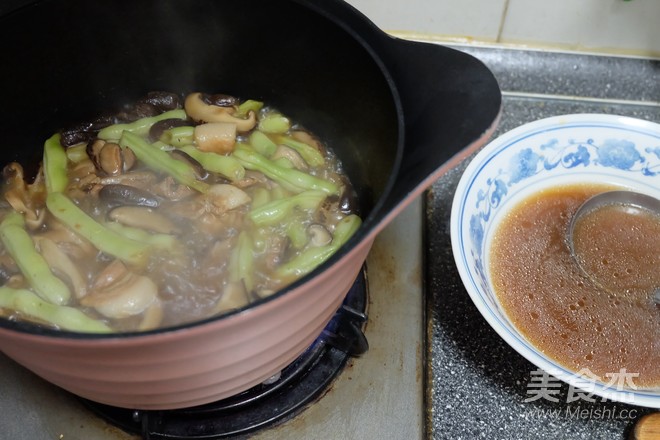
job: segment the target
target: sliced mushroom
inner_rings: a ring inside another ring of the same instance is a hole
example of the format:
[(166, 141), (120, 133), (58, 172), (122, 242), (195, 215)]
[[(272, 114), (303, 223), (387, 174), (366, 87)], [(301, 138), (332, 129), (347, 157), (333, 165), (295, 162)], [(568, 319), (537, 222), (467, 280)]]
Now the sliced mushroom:
[(294, 167), (300, 170), (308, 170), (308, 165), (299, 153), (293, 149), (284, 145), (279, 145), (270, 160), (276, 160), (280, 158), (286, 158), (292, 163)]
[(107, 318), (119, 319), (137, 315), (147, 310), (158, 300), (158, 287), (150, 278), (130, 272), (124, 267), (112, 264), (112, 271), (113, 275), (109, 277), (105, 274), (100, 274), (104, 281), (94, 283), (94, 290), (80, 300), (81, 304), (87, 307), (92, 307)]
[(46, 231), (40, 233), (39, 237), (50, 239), (58, 245), (64, 252), (72, 257), (76, 260), (94, 259), (98, 251), (90, 242), (83, 238), (61, 223), (52, 216), (48, 216), (46, 220)]
[(198, 180), (206, 180), (209, 175), (205, 168), (198, 161), (184, 151), (177, 149), (170, 151), (170, 155), (174, 158), (183, 162), (189, 165), (192, 169), (195, 175)]
[(251, 130), (256, 124), (256, 114), (252, 111), (248, 113), (247, 120), (233, 116), (235, 110), (233, 107), (229, 107), (207, 104), (203, 99), (201, 93), (192, 93), (187, 96), (184, 103), (184, 107), (188, 115), (194, 120), (198, 122), (227, 122), (236, 124), (237, 131), (244, 132)]
[(92, 161), (97, 168), (101, 168), (98, 162), (98, 158), (101, 150), (106, 143), (106, 141), (99, 139), (95, 139), (88, 143), (86, 150), (88, 156)]
[(150, 187), (150, 190), (155, 194), (171, 201), (178, 201), (198, 193), (197, 191), (186, 185), (180, 184), (170, 176), (168, 176), (160, 181), (159, 183)]
[(155, 122), (151, 127), (149, 131), (149, 140), (152, 142), (159, 140), (163, 134), (163, 132), (172, 128), (190, 125), (190, 122), (185, 120), (179, 119), (165, 119)]
[(324, 246), (330, 243), (333, 238), (329, 231), (322, 225), (318, 224), (313, 224), (308, 227), (307, 231), (310, 236), (310, 245), (314, 247), (319, 247)]
[(267, 239), (263, 256), (263, 260), (266, 266), (269, 270), (273, 270), (282, 264), (285, 258), (286, 252), (290, 245), (290, 241), (287, 237), (274, 235)]
[(232, 210), (249, 203), (251, 200), (250, 196), (244, 191), (230, 184), (216, 184), (211, 186), (204, 196), (211, 203), (215, 209), (209, 209), (209, 211), (217, 214)]
[(161, 113), (172, 110), (176, 109), (181, 108), (180, 98), (179, 95), (171, 92), (159, 91), (152, 91), (147, 93), (146, 97), (139, 101), (147, 103), (158, 109)]
[(87, 158), (77, 163), (68, 173), (70, 179), (75, 180), (80, 179), (96, 172), (96, 167), (92, 160)]
[(231, 123), (235, 125), (238, 132), (243, 133), (247, 132), (251, 130), (256, 126), (257, 122), (256, 115), (254, 111), (249, 111), (245, 119), (233, 116), (228, 114), (222, 115), (218, 122), (226, 122)]
[(120, 206), (109, 211), (108, 215), (109, 219), (116, 221), (127, 226), (135, 227), (158, 233), (171, 234), (175, 234), (179, 232), (179, 228), (170, 220), (161, 214), (151, 208), (139, 206)]
[(223, 107), (232, 107), (238, 104), (238, 99), (230, 95), (224, 94), (212, 94), (214, 95), (201, 94), (201, 99), (208, 104)]
[(108, 175), (116, 175), (121, 173), (123, 169), (122, 149), (117, 143), (106, 143), (100, 150), (98, 156), (99, 167)]
[(88, 144), (87, 151), (88, 155), (97, 168), (110, 176), (116, 176), (125, 172), (132, 168), (136, 161), (135, 155), (129, 148), (123, 149), (116, 143), (109, 142), (99, 139), (97, 139)]
[[(7, 165), (3, 170), (3, 176), (5, 179), (5, 199), (14, 210), (23, 214), (25, 218), (27, 226), (31, 229), (37, 229), (42, 225), (45, 217), (43, 205), (45, 204), (45, 187), (41, 180), (37, 181), (30, 185), (26, 185), (24, 178), (24, 171), (20, 164), (14, 162)], [(41, 179), (41, 169), (36, 179)]]
[(152, 171), (133, 171), (129, 173), (116, 176), (106, 176), (100, 178), (100, 183), (104, 185), (113, 184), (122, 184), (142, 188), (149, 188), (157, 181), (157, 177)]
[(159, 300), (155, 300), (151, 305), (144, 313), (143, 317), (138, 327), (138, 331), (145, 331), (153, 329), (158, 327), (161, 323), (163, 319), (164, 314), (162, 302)]
[(233, 186), (234, 185), (240, 188), (246, 188), (255, 185), (260, 185), (268, 189), (272, 189), (275, 184), (272, 180), (268, 179), (263, 173), (256, 171), (250, 170), (246, 170), (244, 178), (233, 182)]
[(64, 281), (69, 281), (74, 293), (77, 298), (81, 298), (85, 296), (87, 292), (87, 288), (85, 280), (83, 276), (76, 266), (66, 253), (59, 248), (55, 242), (47, 238), (40, 237), (35, 240), (39, 249), (41, 254), (48, 264), (53, 272), (61, 278), (62, 276), (66, 278)]
[(60, 142), (65, 147), (69, 147), (79, 143), (87, 143), (91, 141), (99, 130), (117, 122), (115, 116), (103, 115), (94, 120), (77, 124), (71, 127), (65, 129), (60, 132), (61, 136)]
[(230, 282), (225, 286), (221, 297), (215, 307), (215, 312), (218, 313), (240, 308), (249, 303), (248, 293), (243, 282)]
[(146, 190), (127, 185), (119, 184), (110, 184), (104, 186), (99, 192), (99, 198), (107, 203), (115, 206), (120, 205), (131, 205), (155, 208), (159, 206), (160, 202), (158, 198), (153, 194)]
[(96, 276), (92, 285), (92, 290), (96, 291), (108, 289), (113, 284), (128, 274), (128, 269), (124, 263), (120, 260), (116, 259), (111, 262), (100, 272)]
[(326, 152), (321, 142), (315, 137), (308, 132), (303, 130), (296, 130), (291, 133), (292, 137), (297, 140), (313, 147), (317, 150), (325, 157)]

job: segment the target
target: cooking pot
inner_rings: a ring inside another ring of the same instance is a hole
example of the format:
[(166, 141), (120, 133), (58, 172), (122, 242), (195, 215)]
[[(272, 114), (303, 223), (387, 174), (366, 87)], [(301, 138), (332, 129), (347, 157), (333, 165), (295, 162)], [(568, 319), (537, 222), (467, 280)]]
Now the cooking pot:
[(136, 2), (69, 0), (48, 0), (7, 7), (0, 21), (0, 38), (4, 42), (0, 89), (4, 104), (0, 120), (3, 143), (0, 162), (16, 161), (38, 165), (44, 140), (59, 129), (133, 102), (150, 90), (223, 93), (266, 101), (322, 138), (339, 156), (358, 196), (363, 224), (349, 242), (324, 264), (284, 290), (230, 314), (179, 327), (132, 334), (95, 335), (49, 330), (0, 318), (0, 350), (41, 377), (79, 396), (114, 406), (141, 409), (171, 409), (202, 404), (231, 396), (262, 382), (294, 360), (318, 337), (339, 306), (360, 270), (375, 236), (406, 204), (459, 161), (484, 144), (494, 129), (500, 112), (501, 95), (494, 77), (482, 63), (467, 54), (442, 46), (405, 41), (386, 35), (346, 2), (326, 0), (246, 0), (234, 2), (207, 0), (143, 0)]

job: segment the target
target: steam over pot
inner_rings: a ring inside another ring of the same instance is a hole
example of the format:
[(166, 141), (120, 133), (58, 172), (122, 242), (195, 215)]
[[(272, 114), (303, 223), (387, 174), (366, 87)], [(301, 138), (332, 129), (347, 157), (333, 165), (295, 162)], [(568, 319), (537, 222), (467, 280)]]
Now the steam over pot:
[(0, 319), (0, 350), (45, 379), (85, 398), (116, 406), (144, 409), (168, 409), (202, 404), (235, 394), (261, 382), (288, 364), (313, 342), (334, 314), (357, 275), (377, 233), (426, 186), (482, 144), (492, 132), (500, 111), (501, 97), (495, 78), (481, 63), (470, 56), (446, 47), (398, 40), (383, 33), (350, 6), (339, 0), (247, 0), (236, 2), (205, 0), (145, 0), (137, 2), (66, 0), (44, 0), (9, 11), (9, 6), (0, 7), (0, 37), (6, 42), (0, 74), (0, 94), (5, 102), (0, 119), (4, 147), (0, 152), (0, 161), (38, 165), (44, 140), (60, 128), (115, 110), (152, 90), (168, 90), (185, 93), (201, 90), (266, 101), (315, 133), (338, 154), (357, 192), (363, 224), (346, 246), (319, 268), (283, 291), (231, 314), (189, 325), (143, 333), (98, 336), (53, 331)]

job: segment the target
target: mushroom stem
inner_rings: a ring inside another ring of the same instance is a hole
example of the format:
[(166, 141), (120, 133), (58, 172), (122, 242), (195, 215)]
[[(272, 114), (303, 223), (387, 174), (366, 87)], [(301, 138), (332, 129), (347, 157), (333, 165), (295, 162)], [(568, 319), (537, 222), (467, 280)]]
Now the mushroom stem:
[(204, 152), (213, 152), (219, 154), (227, 154), (233, 152), (236, 141), (236, 133), (237, 129), (236, 124), (225, 122), (214, 122), (199, 125), (194, 128), (194, 140), (198, 149)]
[(126, 226), (138, 228), (158, 233), (167, 234), (175, 234), (179, 232), (179, 228), (170, 220), (161, 214), (148, 207), (134, 206), (120, 206), (113, 209), (108, 213), (108, 217), (112, 220), (116, 221)]
[(84, 278), (76, 266), (71, 260), (68, 255), (59, 248), (55, 242), (47, 238), (38, 238), (36, 240), (42, 255), (52, 270), (59, 274), (60, 273), (68, 278), (75, 294), (76, 298), (81, 298), (86, 295), (86, 283)]

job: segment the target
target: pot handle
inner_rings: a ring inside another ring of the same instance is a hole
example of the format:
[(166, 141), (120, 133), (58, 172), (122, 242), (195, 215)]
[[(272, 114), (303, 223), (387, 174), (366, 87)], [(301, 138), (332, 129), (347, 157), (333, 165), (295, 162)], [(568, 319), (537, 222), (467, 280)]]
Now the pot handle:
[(430, 184), (428, 177), (439, 178), (438, 170), (463, 150), (475, 144), (480, 146), (492, 132), (500, 116), (502, 100), (500, 89), (494, 75), (481, 61), (466, 53), (440, 45), (403, 40), (383, 35), (382, 59), (392, 77), (399, 95), (404, 124), (404, 149), (396, 180), (383, 206), (388, 211), (403, 201), (423, 183)]
[(356, 9), (342, 0), (295, 0), (315, 9), (332, 20), (372, 49), (372, 53), (379, 58), (390, 75), (400, 104), (404, 126), (404, 148), (396, 179), (390, 191), (383, 201), (380, 212), (388, 213), (412, 194), (420, 191), (420, 185), (431, 183), (429, 177), (440, 177), (438, 170), (461, 151), (475, 144), (483, 143), (492, 132), (500, 115), (502, 100), (500, 89), (494, 75), (481, 61), (466, 53), (436, 44), (408, 41), (389, 36)]

